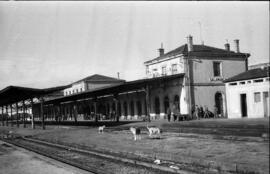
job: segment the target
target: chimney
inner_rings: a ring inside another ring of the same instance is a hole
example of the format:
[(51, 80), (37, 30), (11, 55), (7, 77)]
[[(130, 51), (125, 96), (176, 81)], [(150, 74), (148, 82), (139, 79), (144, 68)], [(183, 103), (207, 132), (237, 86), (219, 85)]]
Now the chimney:
[(163, 56), (164, 54), (163, 42), (162, 44), (161, 42), (161, 48), (157, 49), (159, 50), (159, 56)]
[(239, 45), (239, 41), (240, 40), (236, 39), (234, 41), (234, 48), (235, 46), (234, 50), (237, 54), (238, 53), (240, 52)]
[(228, 43), (225, 44), (225, 49), (226, 51), (230, 51), (230, 44)]
[(193, 51), (193, 40), (191, 35), (190, 34), (187, 38), (188, 51)]

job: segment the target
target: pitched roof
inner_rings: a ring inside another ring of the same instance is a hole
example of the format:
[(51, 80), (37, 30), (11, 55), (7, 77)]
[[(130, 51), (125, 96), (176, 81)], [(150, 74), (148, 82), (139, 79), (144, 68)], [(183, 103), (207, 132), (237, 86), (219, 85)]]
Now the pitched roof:
[(77, 83), (82, 81), (93, 82), (112, 82), (110, 83), (119, 82), (123, 82), (126, 80), (120, 79), (115, 78), (102, 75), (97, 74), (93, 74), (95, 75), (92, 75), (77, 81), (71, 84)]
[(232, 77), (225, 80), (224, 81), (224, 82), (228, 82), (244, 80), (254, 79), (266, 77), (269, 77), (270, 67), (268, 66), (269, 67), (262, 68), (252, 69), (245, 72), (244, 72)]
[(145, 62), (145, 63), (149, 63), (153, 61), (156, 61), (161, 60), (165, 58), (181, 54), (187, 55), (189, 52), (189, 55), (194, 56), (208, 56), (212, 57), (212, 56), (231, 57), (243, 57), (245, 58), (250, 56), (250, 54), (246, 53), (237, 53), (232, 51), (228, 51), (224, 49), (217, 48), (205, 45), (193, 45), (193, 51), (188, 52), (188, 49), (187, 44), (185, 44), (181, 46), (171, 51), (170, 51), (163, 55), (153, 59)]

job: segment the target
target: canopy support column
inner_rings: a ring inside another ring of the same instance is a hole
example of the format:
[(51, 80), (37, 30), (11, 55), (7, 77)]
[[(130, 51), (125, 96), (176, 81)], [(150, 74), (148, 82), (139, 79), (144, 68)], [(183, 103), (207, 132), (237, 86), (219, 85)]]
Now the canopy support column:
[(77, 106), (78, 108), (77, 103), (75, 100), (73, 107), (74, 115), (75, 126), (76, 125), (77, 125), (78, 109)]
[(10, 104), (10, 115), (11, 127), (13, 127), (13, 121), (12, 108), (12, 104)]
[(41, 96), (40, 101), (40, 115), (42, 118), (42, 129), (45, 130), (45, 124), (44, 111), (43, 113), (44, 109), (43, 111), (44, 107), (43, 104), (44, 106), (44, 100)]
[(10, 125), (8, 123), (8, 116), (9, 118), (8, 113), (8, 105), (6, 105), (6, 126)]
[(118, 111), (119, 113), (118, 108), (118, 100), (119, 102), (118, 98), (118, 94), (116, 94), (114, 95), (115, 109), (115, 113), (114, 114), (116, 118), (116, 122), (119, 122), (119, 116), (120, 118)]
[(19, 115), (18, 106), (18, 102), (16, 102), (16, 124), (18, 128), (19, 126)]
[(33, 105), (33, 100), (32, 98), (30, 102), (31, 102), (32, 118), (31, 122), (32, 128), (33, 129), (35, 129), (35, 122), (34, 118)]
[(4, 126), (4, 107), (2, 105), (1, 110), (1, 116), (2, 126)]
[(149, 123), (151, 121), (150, 116), (150, 104), (149, 89), (149, 85), (146, 85), (145, 92), (146, 92), (146, 96), (145, 101), (146, 99), (146, 116), (148, 120)]
[(23, 99), (23, 106), (22, 104), (23, 110), (23, 127), (26, 128), (25, 117), (25, 101)]
[(94, 112), (95, 118), (95, 122), (98, 122), (97, 107), (97, 102), (95, 98), (94, 100)]

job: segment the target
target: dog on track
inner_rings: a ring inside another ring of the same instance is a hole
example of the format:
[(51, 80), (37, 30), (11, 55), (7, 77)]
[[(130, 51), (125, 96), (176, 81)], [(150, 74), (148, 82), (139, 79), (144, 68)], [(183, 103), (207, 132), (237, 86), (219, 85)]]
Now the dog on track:
[(138, 128), (130, 127), (130, 131), (131, 131), (134, 137), (135, 142), (137, 139), (141, 139), (141, 134), (140, 136), (141, 132), (140, 128)]
[(153, 137), (151, 136), (156, 135), (160, 138), (161, 134), (161, 129), (157, 127), (149, 127), (147, 123), (146, 129), (147, 128), (149, 132), (149, 137)]
[(101, 126), (98, 127), (98, 132), (101, 133), (105, 132), (104, 131), (105, 125)]

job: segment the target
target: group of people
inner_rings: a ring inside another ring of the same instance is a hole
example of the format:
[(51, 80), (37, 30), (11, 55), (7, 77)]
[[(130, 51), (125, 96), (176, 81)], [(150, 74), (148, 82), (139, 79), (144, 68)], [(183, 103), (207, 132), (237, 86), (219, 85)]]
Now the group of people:
[(195, 105), (192, 109), (192, 114), (189, 116), (182, 116), (179, 111), (179, 107), (178, 109), (176, 105), (172, 105), (174, 106), (171, 108), (169, 107), (167, 110), (167, 118), (169, 123), (171, 120), (174, 121), (178, 120), (179, 121), (184, 120), (188, 120), (206, 118), (217, 118), (219, 117), (217, 108), (218, 107), (214, 106), (214, 112), (213, 114), (211, 111), (209, 111), (207, 106), (202, 107), (202, 106)]
[(207, 106), (204, 106), (204, 108), (201, 106), (195, 105), (195, 107), (193, 107), (192, 112), (192, 119), (210, 118), (218, 117), (216, 116), (217, 114), (217, 108), (215, 107), (214, 106), (215, 110), (213, 114), (211, 111), (209, 111)]

